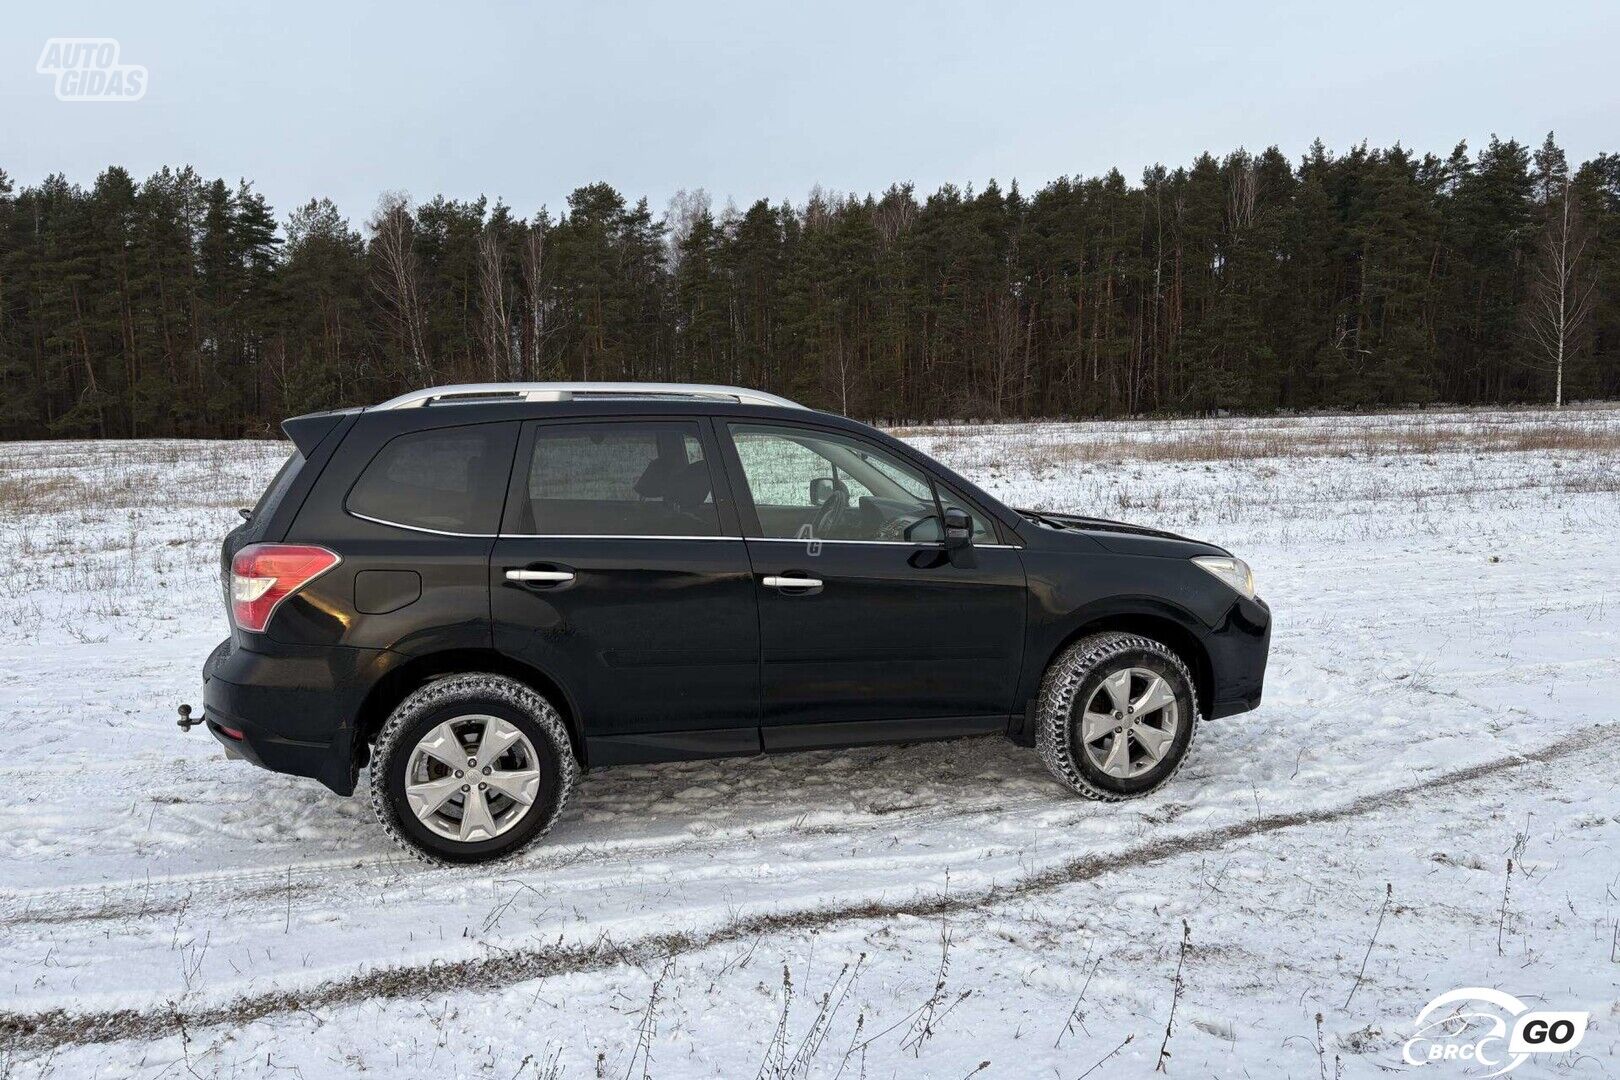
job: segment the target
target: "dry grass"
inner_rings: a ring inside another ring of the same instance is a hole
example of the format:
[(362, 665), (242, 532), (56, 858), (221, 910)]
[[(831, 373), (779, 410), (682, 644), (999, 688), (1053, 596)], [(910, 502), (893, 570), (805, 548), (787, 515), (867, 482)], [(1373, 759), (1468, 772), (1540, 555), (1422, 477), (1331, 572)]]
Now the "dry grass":
[(1070, 444), (1062, 449), (1076, 461), (1136, 460), (1188, 462), (1221, 462), (1304, 457), (1359, 457), (1469, 453), (1552, 451), (1620, 453), (1620, 430), (1550, 426), (1505, 430), (1444, 428), (1414, 429), (1259, 431), (1187, 433), (1172, 438), (1141, 441), (1116, 439)]
[[(1554, 413), (1542, 411), (1240, 420), (1129, 421), (1017, 426), (1018, 456), (1051, 467), (1103, 462), (1144, 461), (1209, 463), (1291, 458), (1347, 458), (1404, 455), (1557, 452), (1620, 456), (1620, 410), (1593, 408)], [(0, 520), (67, 511), (111, 511), (154, 506), (153, 492), (161, 492), (164, 507), (223, 508), (251, 504), (289, 447), (281, 442), (160, 440), (137, 442), (0, 443)], [(999, 426), (943, 425), (892, 429), (894, 436), (952, 442), (1003, 438), (1008, 429)]]
[(241, 441), (43, 442), (0, 444), (0, 520), (18, 520), (25, 516), (74, 511), (116, 511), (140, 507), (228, 507), (253, 504), (270, 474), (290, 450), (290, 443)]
[(199, 598), (217, 599), (217, 554), (219, 538), (239, 521), (233, 508), (253, 504), (288, 451), (289, 444), (266, 441), (143, 440), (0, 443), (0, 640), (39, 641), (42, 634), (84, 643), (131, 637), (140, 640), (178, 632)]
[[(1582, 421), (1505, 425), (1409, 424), (1385, 426), (1242, 426), (1213, 423), (1133, 433), (1129, 422), (1097, 428), (1096, 432), (1028, 448), (1030, 453), (1054, 465), (1128, 461), (1223, 462), (1315, 457), (1340, 458), (1458, 453), (1565, 452), (1620, 455), (1620, 427)], [(891, 434), (903, 439), (923, 437), (949, 441), (983, 436), (984, 428), (944, 426), (894, 429)]]
[(73, 475), (43, 475), (0, 472), (0, 513), (17, 514), (63, 508), (74, 503), (84, 486), (83, 482)]

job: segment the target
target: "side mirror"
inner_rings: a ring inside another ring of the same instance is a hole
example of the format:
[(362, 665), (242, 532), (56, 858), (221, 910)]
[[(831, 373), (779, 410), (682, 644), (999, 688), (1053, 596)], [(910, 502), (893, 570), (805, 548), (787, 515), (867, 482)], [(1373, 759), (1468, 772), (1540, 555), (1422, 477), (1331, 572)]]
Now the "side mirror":
[(943, 512), (943, 531), (944, 547), (952, 565), (961, 568), (973, 568), (976, 564), (976, 556), (972, 547), (973, 523), (971, 516), (960, 507), (946, 507)]
[(834, 492), (834, 480), (830, 477), (817, 477), (811, 479), (809, 483), (809, 492), (811, 505), (820, 506), (825, 504)]

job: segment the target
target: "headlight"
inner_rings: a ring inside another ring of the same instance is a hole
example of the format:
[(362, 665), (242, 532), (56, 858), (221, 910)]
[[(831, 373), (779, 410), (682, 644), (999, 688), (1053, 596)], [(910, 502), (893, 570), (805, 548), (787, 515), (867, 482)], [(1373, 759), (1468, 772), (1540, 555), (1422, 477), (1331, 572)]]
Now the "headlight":
[(1222, 556), (1198, 556), (1191, 560), (1198, 566), (1224, 582), (1246, 598), (1255, 599), (1256, 591), (1253, 573), (1247, 563), (1240, 559)]

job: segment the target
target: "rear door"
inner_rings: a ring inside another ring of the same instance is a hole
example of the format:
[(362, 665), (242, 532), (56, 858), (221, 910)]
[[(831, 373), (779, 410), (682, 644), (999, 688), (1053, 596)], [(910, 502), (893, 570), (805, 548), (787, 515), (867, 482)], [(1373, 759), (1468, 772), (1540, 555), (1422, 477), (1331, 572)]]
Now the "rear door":
[(533, 421), (524, 425), (502, 527), (490, 560), (492, 610), (496, 648), (549, 674), (563, 686), (581, 722), (592, 764), (759, 752), (759, 639), (755, 590), (744, 542), (715, 457), (712, 428), (706, 420), (665, 418)]
[[(941, 487), (915, 465), (875, 442), (810, 426), (783, 423), (721, 422), (716, 428), (730, 435), (724, 449), (757, 583), (763, 666), (762, 736), (767, 750), (955, 735), (1004, 729), (1015, 695), (1024, 638), (1025, 576), (1017, 550), (1000, 542), (993, 522)], [(940, 502), (965, 506), (976, 520), (972, 565), (954, 564), (941, 544)]]

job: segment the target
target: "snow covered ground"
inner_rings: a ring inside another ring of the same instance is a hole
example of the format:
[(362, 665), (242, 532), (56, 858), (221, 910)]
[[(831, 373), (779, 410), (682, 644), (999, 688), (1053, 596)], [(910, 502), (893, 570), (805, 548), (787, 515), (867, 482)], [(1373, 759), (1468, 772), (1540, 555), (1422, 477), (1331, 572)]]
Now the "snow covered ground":
[[(1404, 1069), (1400, 1047), (1425, 1002), (1454, 986), (1497, 986), (1538, 1007), (1593, 1013), (1580, 1053), (1527, 1063), (1512, 1075), (1604, 1076), (1620, 1068), (1620, 408), (1245, 421), (1043, 424), (908, 429), (901, 434), (1014, 503), (1168, 526), (1227, 546), (1252, 561), (1277, 622), (1263, 708), (1205, 726), (1188, 767), (1164, 792), (1126, 805), (1090, 805), (1060, 792), (1030, 752), (995, 740), (592, 772), (546, 844), (492, 870), (426, 869), (397, 855), (360, 801), (224, 760), (210, 738), (173, 727), (174, 703), (198, 700), (200, 663), (224, 631), (215, 545), (284, 456), (277, 443), (0, 444), (0, 869), (0, 1077), (470, 1077), (1147, 1076), (1161, 1057), (1170, 1076), (1371, 1076)], [(1423, 1075), (1468, 1075), (1449, 1063)]]

